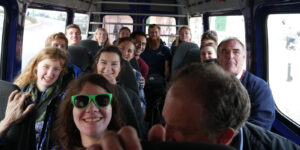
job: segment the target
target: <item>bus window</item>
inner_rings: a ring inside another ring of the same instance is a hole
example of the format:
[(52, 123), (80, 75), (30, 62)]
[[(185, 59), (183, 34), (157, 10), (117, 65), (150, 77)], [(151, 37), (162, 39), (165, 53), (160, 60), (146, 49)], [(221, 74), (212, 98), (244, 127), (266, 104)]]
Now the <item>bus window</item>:
[[(132, 33), (133, 27), (133, 20), (131, 16), (123, 15), (105, 15), (103, 19), (104, 27), (107, 31), (109, 35), (109, 39), (111, 43), (112, 44), (118, 37), (119, 30), (123, 27), (128, 27), (131, 31)], [(130, 24), (132, 25), (129, 25)]]
[(87, 33), (89, 20), (89, 16), (87, 14), (75, 13), (75, 15), (73, 23), (79, 25), (81, 32), (82, 39), (86, 39), (87, 37)]
[[(172, 47), (171, 46), (173, 42), (176, 38), (176, 21), (174, 17), (165, 17), (151, 16), (147, 18), (146, 23), (149, 24), (157, 24), (159, 25), (161, 29), (161, 34), (160, 32), (161, 38), (164, 42), (165, 42), (168, 47)], [(146, 28), (146, 34), (148, 34), (148, 25)], [(175, 25), (173, 26), (162, 26), (164, 25)]]
[(275, 101), (278, 110), (295, 122), (300, 124), (300, 111), (299, 107), (300, 103), (299, 99), (300, 95), (298, 90), (300, 83), (300, 71), (298, 68), (300, 65), (300, 28), (299, 30), (300, 23), (299, 18), (300, 14), (272, 14), (268, 16), (267, 25), (268, 39), (268, 43), (269, 77), (269, 81)]
[(192, 34), (192, 42), (196, 43), (199, 47), (200, 46), (201, 36), (203, 34), (203, 30), (202, 17), (191, 17), (189, 20), (189, 26), (191, 30)]
[(53, 11), (37, 9), (32, 9), (28, 8), (26, 12), (23, 41), (22, 63), (22, 69), (26, 66), (30, 59), (34, 56), (43, 48), (44, 48), (46, 38), (53, 33), (62, 32), (64, 33), (66, 24), (67, 13), (65, 12), (57, 11)]
[(220, 42), (225, 39), (229, 37), (236, 37), (239, 39), (245, 44), (245, 28), (244, 17), (241, 15), (234, 15), (230, 16), (210, 16), (209, 19), (209, 28), (210, 30), (214, 30), (217, 32), (218, 36), (218, 42)]
[(0, 57), (2, 54), (2, 37), (3, 31), (4, 17), (4, 9), (1, 5), (0, 7)]

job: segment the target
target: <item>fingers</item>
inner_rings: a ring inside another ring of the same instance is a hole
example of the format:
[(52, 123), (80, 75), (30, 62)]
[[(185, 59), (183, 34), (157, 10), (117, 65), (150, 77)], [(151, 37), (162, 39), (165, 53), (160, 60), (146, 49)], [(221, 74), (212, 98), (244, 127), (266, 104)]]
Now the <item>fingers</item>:
[(142, 150), (142, 149), (139, 138), (138, 137), (137, 132), (133, 127), (127, 126), (125, 127), (123, 127), (118, 133), (119, 136), (121, 140), (122, 145), (124, 146), (126, 150)]
[(150, 130), (148, 134), (148, 140), (151, 141), (165, 141), (166, 137), (166, 133), (165, 129), (162, 125), (156, 124), (158, 125), (154, 125)]
[(19, 107), (24, 108), (24, 106), (26, 98), (30, 96), (30, 94), (28, 93), (22, 93), (21, 98), (20, 96), (21, 102), (20, 106), (21, 104), (21, 106)]
[(18, 90), (14, 90), (10, 95), (8, 101), (12, 101), (17, 93), (18, 93)]
[(100, 140), (100, 144), (102, 148), (102, 150), (123, 150), (121, 143), (117, 134), (118, 133), (116, 133), (112, 131), (105, 131)]
[(30, 106), (29, 104), (23, 113), (23, 116), (27, 115), (30, 111), (34, 108), (35, 104), (30, 104)]

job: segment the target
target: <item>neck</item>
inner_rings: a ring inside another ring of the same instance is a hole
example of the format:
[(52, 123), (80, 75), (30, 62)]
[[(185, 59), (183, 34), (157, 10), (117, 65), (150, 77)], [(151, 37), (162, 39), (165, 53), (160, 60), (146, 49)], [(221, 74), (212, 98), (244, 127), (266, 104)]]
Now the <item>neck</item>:
[(141, 57), (137, 55), (137, 56), (134, 57), (136, 58), (137, 60)]
[(45, 91), (47, 87), (45, 87), (41, 85), (40, 86), (37, 82), (37, 87), (40, 92), (44, 92)]
[(114, 85), (118, 83), (117, 82), (116, 79), (114, 79), (110, 81), (112, 85), (113, 83)]
[(98, 144), (99, 144), (100, 140), (100, 136), (98, 137), (91, 137), (83, 135), (81, 135), (81, 139), (82, 145), (84, 148), (87, 148), (93, 145)]

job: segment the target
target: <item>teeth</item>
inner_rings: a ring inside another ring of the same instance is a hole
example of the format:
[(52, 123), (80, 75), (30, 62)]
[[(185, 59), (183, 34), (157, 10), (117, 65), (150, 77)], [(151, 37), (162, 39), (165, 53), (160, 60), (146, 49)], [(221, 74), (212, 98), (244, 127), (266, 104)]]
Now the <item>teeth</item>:
[(95, 122), (100, 120), (100, 118), (91, 118), (89, 119), (85, 119), (85, 121), (90, 122)]

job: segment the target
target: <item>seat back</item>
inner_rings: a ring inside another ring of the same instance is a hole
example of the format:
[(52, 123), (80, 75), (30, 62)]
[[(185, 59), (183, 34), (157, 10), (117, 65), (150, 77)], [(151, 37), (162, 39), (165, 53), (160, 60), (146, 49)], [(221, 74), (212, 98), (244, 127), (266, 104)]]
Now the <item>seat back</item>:
[(89, 53), (93, 56), (95, 56), (97, 52), (98, 52), (100, 48), (99, 44), (95, 41), (94, 40), (86, 39), (87, 40), (82, 40), (79, 42), (79, 46), (81, 46), (89, 50)]
[(0, 122), (5, 116), (6, 108), (8, 99), (10, 94), (15, 90), (20, 90), (18, 86), (17, 86), (12, 83), (6, 81), (0, 80)]
[(184, 57), (182, 62), (183, 66), (185, 66), (195, 62), (200, 62), (200, 49), (198, 48), (192, 48), (191, 50), (190, 48)]
[(119, 74), (118, 78), (120, 83), (124, 85), (126, 87), (132, 90), (139, 95), (138, 85), (136, 79), (135, 75), (132, 69), (132, 67), (128, 61), (122, 60), (123, 62), (122, 68), (120, 73)]
[(93, 62), (92, 63), (92, 58), (89, 54), (88, 51), (89, 50), (85, 48), (80, 46), (69, 46), (68, 51), (70, 55), (70, 59), (69, 57), (71, 63), (79, 67), (83, 72), (88, 70), (91, 66)]
[[(172, 59), (172, 66), (171, 71), (173, 75), (174, 71), (178, 70), (179, 69), (183, 66), (182, 61), (183, 63), (183, 59), (186, 54), (189, 50), (194, 48), (199, 49), (199, 46), (197, 44), (190, 42), (183, 42), (185, 43), (181, 43), (177, 48)], [(200, 55), (199, 56), (200, 58)]]

